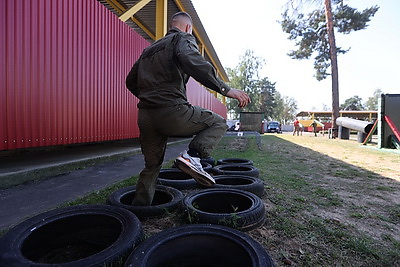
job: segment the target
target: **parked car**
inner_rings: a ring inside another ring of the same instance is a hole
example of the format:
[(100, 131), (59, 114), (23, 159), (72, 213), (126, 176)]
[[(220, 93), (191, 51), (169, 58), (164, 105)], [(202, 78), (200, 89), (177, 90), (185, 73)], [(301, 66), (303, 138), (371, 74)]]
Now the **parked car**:
[[(240, 129), (240, 123), (241, 122), (237, 121), (227, 129), (229, 130), (227, 131), (239, 131)], [(228, 125), (229, 127), (229, 124)]]
[(275, 121), (269, 121), (267, 125), (267, 133), (271, 133), (274, 132), (278, 133), (282, 133), (282, 131), (281, 124), (279, 122)]

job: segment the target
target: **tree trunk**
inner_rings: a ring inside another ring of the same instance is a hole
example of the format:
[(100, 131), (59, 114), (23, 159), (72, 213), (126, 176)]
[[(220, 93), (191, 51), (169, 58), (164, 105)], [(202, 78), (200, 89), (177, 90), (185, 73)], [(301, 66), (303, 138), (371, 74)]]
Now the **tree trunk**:
[(328, 37), (330, 48), (331, 71), (332, 79), (332, 126), (335, 130), (333, 136), (337, 137), (338, 132), (337, 129), (336, 120), (339, 116), (339, 92), (338, 75), (338, 71), (337, 54), (335, 41), (334, 30), (333, 20), (332, 13), (331, 0), (325, 0), (325, 12), (327, 25)]

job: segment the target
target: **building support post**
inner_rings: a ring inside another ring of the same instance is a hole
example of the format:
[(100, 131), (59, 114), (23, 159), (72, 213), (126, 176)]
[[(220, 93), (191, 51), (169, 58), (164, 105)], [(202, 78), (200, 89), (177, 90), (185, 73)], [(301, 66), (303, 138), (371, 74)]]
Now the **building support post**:
[(167, 31), (167, 20), (168, 0), (156, 0), (156, 40), (160, 39), (166, 35)]

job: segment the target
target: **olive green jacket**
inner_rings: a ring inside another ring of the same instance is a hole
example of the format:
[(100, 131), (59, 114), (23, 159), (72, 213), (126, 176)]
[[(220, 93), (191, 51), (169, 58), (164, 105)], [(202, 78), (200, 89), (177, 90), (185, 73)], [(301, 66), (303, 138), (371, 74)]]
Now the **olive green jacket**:
[(205, 86), (225, 96), (230, 89), (225, 83), (216, 76), (216, 72), (212, 65), (201, 55), (193, 35), (183, 32), (176, 28), (172, 28), (166, 36), (145, 49), (140, 57), (135, 63), (126, 79), (126, 86), (140, 101), (138, 105), (139, 108), (159, 108), (172, 106), (187, 103), (186, 84), (190, 76)]

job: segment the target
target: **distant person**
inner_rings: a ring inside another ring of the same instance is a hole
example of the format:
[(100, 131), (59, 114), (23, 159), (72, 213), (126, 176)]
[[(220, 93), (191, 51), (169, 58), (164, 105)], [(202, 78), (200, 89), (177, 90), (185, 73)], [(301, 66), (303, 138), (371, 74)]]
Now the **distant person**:
[(296, 119), (293, 123), (294, 128), (293, 135), (294, 136), (297, 132), (297, 136), (299, 136), (300, 128), (300, 123), (298, 119)]
[(317, 136), (317, 123), (314, 121), (311, 125), (313, 128), (314, 135)]
[(178, 12), (172, 16), (170, 28), (166, 36), (157, 41), (145, 49), (133, 66), (126, 79), (126, 87), (139, 99), (138, 108), (138, 124), (140, 132), (140, 143), (145, 162), (145, 168), (141, 171), (132, 205), (145, 206), (151, 205), (155, 192), (157, 178), (163, 162), (168, 136), (195, 136), (190, 143), (187, 151), (182, 152), (175, 162), (182, 171), (192, 176), (197, 182), (206, 186), (213, 186), (215, 182), (211, 175), (204, 171), (199, 159), (208, 157), (225, 133), (228, 127), (224, 118), (208, 110), (190, 104), (187, 99), (186, 86), (190, 76), (205, 86), (225, 96), (236, 99), (240, 108), (245, 107), (250, 101), (250, 97), (244, 92), (230, 87), (217, 77), (214, 67), (201, 55), (195, 38), (192, 34), (192, 20), (189, 14), (184, 12)]

